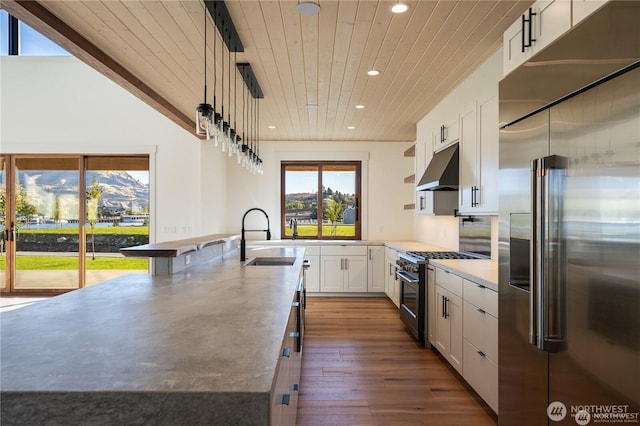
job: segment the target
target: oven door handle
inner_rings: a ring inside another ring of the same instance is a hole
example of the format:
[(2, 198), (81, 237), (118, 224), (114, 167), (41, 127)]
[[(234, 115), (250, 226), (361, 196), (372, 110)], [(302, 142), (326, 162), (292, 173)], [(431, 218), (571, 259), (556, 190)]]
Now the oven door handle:
[(404, 271), (397, 271), (396, 274), (398, 276), (403, 280), (412, 283), (419, 283), (419, 279), (417, 279), (412, 276), (406, 272)]

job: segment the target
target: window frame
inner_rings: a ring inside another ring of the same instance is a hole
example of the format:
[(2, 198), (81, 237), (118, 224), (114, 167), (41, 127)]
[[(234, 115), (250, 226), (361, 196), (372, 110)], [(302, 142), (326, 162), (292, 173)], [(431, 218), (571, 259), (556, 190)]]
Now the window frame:
[[(297, 239), (306, 240), (361, 240), (362, 232), (362, 220), (363, 216), (361, 198), (362, 200), (362, 161), (358, 160), (325, 160), (321, 161), (301, 160), (282, 160), (280, 166), (280, 184), (280, 231), (281, 239), (286, 240), (292, 240), (294, 237), (286, 235), (286, 229), (288, 225), (286, 221), (286, 186), (285, 188), (287, 166), (302, 166), (317, 167), (318, 179), (317, 197), (318, 215), (318, 234), (315, 236), (298, 236)], [(356, 213), (355, 222), (354, 236), (331, 236), (322, 234), (324, 210), (322, 196), (322, 180), (323, 166), (353, 166), (355, 169), (355, 193), (354, 208)]]

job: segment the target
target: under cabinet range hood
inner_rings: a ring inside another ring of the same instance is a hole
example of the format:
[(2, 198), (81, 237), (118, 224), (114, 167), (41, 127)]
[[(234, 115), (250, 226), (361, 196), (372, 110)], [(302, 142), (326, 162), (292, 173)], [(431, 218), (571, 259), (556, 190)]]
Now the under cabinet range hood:
[(440, 190), (457, 190), (459, 186), (459, 150), (458, 142), (436, 153), (427, 167), (417, 186), (416, 191), (422, 191), (427, 190), (431, 191)]

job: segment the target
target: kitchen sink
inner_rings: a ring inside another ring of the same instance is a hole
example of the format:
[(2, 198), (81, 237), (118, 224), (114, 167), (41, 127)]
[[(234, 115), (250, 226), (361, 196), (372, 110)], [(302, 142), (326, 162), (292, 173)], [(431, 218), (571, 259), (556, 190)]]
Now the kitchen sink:
[(257, 257), (246, 263), (246, 266), (291, 266), (295, 263), (296, 259), (295, 257)]

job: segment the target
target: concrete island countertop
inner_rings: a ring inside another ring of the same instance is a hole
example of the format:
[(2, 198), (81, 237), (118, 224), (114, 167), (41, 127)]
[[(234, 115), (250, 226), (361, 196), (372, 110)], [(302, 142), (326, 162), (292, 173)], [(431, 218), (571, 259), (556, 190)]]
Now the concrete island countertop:
[[(297, 257), (294, 266), (243, 266), (236, 251), (171, 276), (127, 275), (99, 284), (64, 294), (22, 309), (1, 313), (1, 337), (0, 396), (2, 424), (164, 424), (168, 425), (235, 424), (268, 424), (271, 390), (304, 255), (304, 248), (275, 248), (258, 252), (260, 256)], [(257, 255), (248, 251), (248, 260)]]

